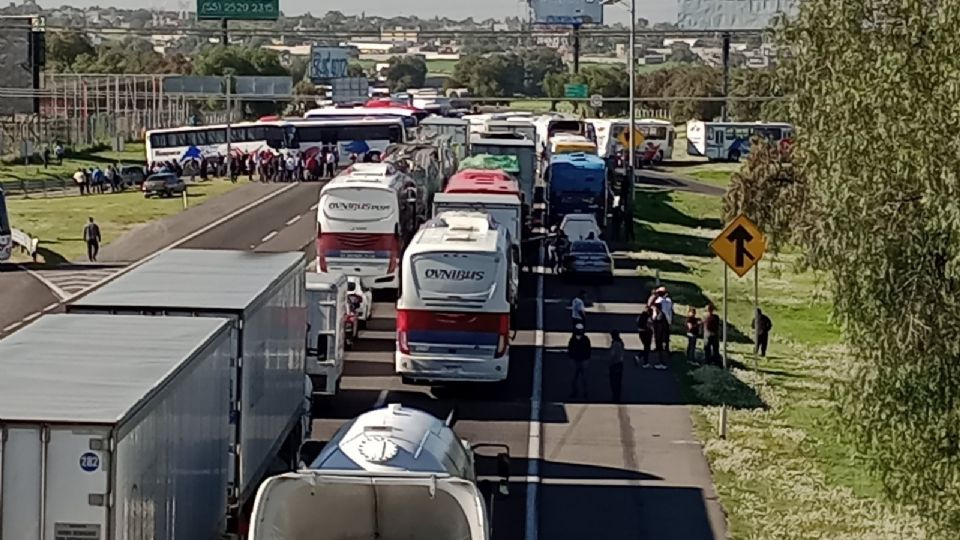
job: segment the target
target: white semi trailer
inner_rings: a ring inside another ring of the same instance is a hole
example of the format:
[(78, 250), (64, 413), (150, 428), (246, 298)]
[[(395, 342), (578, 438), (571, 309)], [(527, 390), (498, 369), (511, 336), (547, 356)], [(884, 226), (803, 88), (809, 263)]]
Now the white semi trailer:
[(68, 313), (210, 317), (227, 317), (233, 322), (238, 358), (234, 365), (230, 399), (233, 436), (231, 450), (233, 457), (229, 491), (230, 517), (229, 532), (242, 534), (245, 530), (245, 519), (258, 485), (269, 474), (294, 468), (310, 412), (306, 406), (307, 378), (305, 367), (307, 335), (305, 259), (303, 253), (253, 253), (244, 251), (176, 249), (161, 254), (124, 275), (67, 306)]
[(476, 474), (474, 449), (487, 445), (471, 445), (457, 437), (452, 428), (452, 416), (444, 422), (424, 412), (392, 404), (386, 407), (365, 413), (342, 426), (316, 457), (309, 460), (309, 467), (265, 480), (258, 491), (251, 520), (250, 540), (487, 540), (491, 539), (493, 500), (497, 494), (507, 495), (509, 457), (507, 453), (497, 455), (499, 484), (490, 490), (488, 506)]
[(236, 357), (236, 341), (231, 320), (220, 318), (194, 319), (182, 317), (120, 317), (89, 315), (48, 315), (0, 341), (0, 538), (7, 540), (149, 540), (219, 539), (226, 526), (231, 435), (229, 394), (232, 365)]

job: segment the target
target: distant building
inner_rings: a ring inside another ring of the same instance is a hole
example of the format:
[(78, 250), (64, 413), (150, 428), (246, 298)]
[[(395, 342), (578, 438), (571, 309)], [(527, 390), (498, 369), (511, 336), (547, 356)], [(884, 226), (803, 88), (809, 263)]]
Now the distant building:
[(682, 29), (701, 30), (734, 29), (762, 29), (767, 27), (775, 16), (782, 13), (789, 14), (795, 14), (799, 0), (678, 0), (678, 27)]

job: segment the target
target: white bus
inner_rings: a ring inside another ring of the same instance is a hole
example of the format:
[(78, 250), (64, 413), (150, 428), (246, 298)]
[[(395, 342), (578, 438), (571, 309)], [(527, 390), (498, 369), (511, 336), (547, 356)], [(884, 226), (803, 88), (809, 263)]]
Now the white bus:
[(505, 380), (508, 376), (511, 314), (516, 301), (518, 269), (506, 230), (487, 214), (478, 212), (444, 212), (425, 224), (414, 238), (403, 257), (402, 280), (397, 306), (397, 337), (396, 370), (406, 382), (441, 381), (492, 382)]
[(414, 108), (398, 106), (346, 107), (326, 107), (309, 110), (304, 116), (305, 119), (348, 120), (367, 118), (389, 118), (401, 120), (406, 130), (411, 130), (417, 127), (421, 119), (427, 117), (429, 114)]
[(366, 288), (397, 288), (401, 253), (418, 226), (417, 219), (421, 204), (414, 180), (388, 163), (359, 163), (348, 168), (322, 188), (317, 209), (317, 272), (341, 272), (359, 277)]
[(0, 262), (4, 262), (10, 259), (12, 252), (13, 239), (12, 238), (12, 230), (6, 204), (4, 189), (0, 186)]
[[(362, 158), (378, 156), (391, 144), (406, 141), (406, 134), (399, 119), (379, 118), (369, 119), (355, 118), (350, 119), (292, 120), (273, 120), (230, 124), (231, 152), (236, 156), (261, 152), (269, 152), (278, 156), (282, 151), (307, 152), (317, 152), (321, 147), (338, 146), (340, 164), (347, 164), (352, 153)], [(226, 137), (227, 126), (222, 124), (197, 127), (183, 127), (153, 130), (148, 132), (146, 138), (146, 155), (148, 162), (185, 161), (193, 159), (224, 157), (227, 151)]]
[(707, 122), (692, 120), (687, 123), (687, 153), (692, 156), (702, 156), (711, 161), (725, 160), (732, 161), (738, 161), (742, 157), (749, 155), (752, 137), (756, 135), (766, 138), (782, 146), (790, 145), (794, 129), (791, 124), (783, 123), (753, 122)]
[[(642, 137), (634, 142), (637, 146), (636, 156), (638, 160), (658, 163), (663, 161), (672, 159), (676, 135), (675, 128), (669, 121), (654, 119), (639, 119), (635, 121), (636, 132)], [(596, 130), (599, 156), (606, 159), (616, 157), (619, 152), (623, 152), (624, 158), (629, 144), (629, 119), (590, 119)]]

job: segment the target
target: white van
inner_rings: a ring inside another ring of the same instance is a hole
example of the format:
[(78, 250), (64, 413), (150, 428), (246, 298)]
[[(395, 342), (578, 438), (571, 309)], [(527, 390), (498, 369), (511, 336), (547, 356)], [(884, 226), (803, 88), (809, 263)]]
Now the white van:
[(396, 288), (398, 284), (399, 259), (407, 242), (416, 230), (421, 205), (414, 180), (388, 163), (364, 163), (351, 166), (324, 186), (321, 191), (317, 208), (317, 272), (338, 272), (358, 276), (366, 288)]
[(507, 230), (487, 214), (478, 212), (444, 212), (425, 224), (417, 234), (404, 255), (402, 266), (402, 282), (397, 307), (397, 337), (396, 370), (406, 382), (429, 381), (500, 381), (506, 379), (508, 372), (511, 313), (515, 305), (518, 285), (518, 262), (514, 259)]

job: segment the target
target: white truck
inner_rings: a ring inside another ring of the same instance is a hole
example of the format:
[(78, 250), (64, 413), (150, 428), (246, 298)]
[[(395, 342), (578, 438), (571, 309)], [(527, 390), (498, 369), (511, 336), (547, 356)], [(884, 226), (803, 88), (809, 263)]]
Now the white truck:
[(225, 532), (230, 461), (230, 381), (236, 353), (235, 329), (226, 318), (129, 317), (49, 314), (0, 342), (0, 538), (13, 540), (148, 539), (185, 540), (218, 538)]
[(314, 394), (334, 395), (339, 388), (345, 357), (348, 280), (347, 276), (339, 272), (327, 273), (307, 272), (306, 277), (308, 337), (306, 355), (306, 371), (311, 380)]
[(435, 539), (486, 540), (491, 539), (493, 500), (497, 495), (507, 495), (509, 482), (509, 452), (497, 454), (497, 485), (484, 494), (476, 473), (474, 450), (483, 447), (506, 448), (500, 445), (471, 445), (457, 436), (453, 429), (453, 414), (444, 422), (424, 412), (392, 404), (363, 414), (344, 425), (316, 456), (317, 441), (305, 443), (302, 461), (310, 465), (296, 472), (267, 479), (258, 490), (251, 520), (250, 540), (431, 540)]
[(166, 316), (229, 317), (235, 326), (238, 356), (234, 369), (231, 391), (234, 463), (231, 472), (229, 501), (232, 509), (229, 532), (243, 533), (246, 502), (250, 502), (261, 480), (275, 470), (292, 470), (310, 412), (306, 407), (307, 380), (305, 365), (307, 316), (305, 285), (305, 261), (303, 253), (253, 253), (244, 251), (177, 249), (163, 253), (67, 306), (68, 313), (136, 314)]

